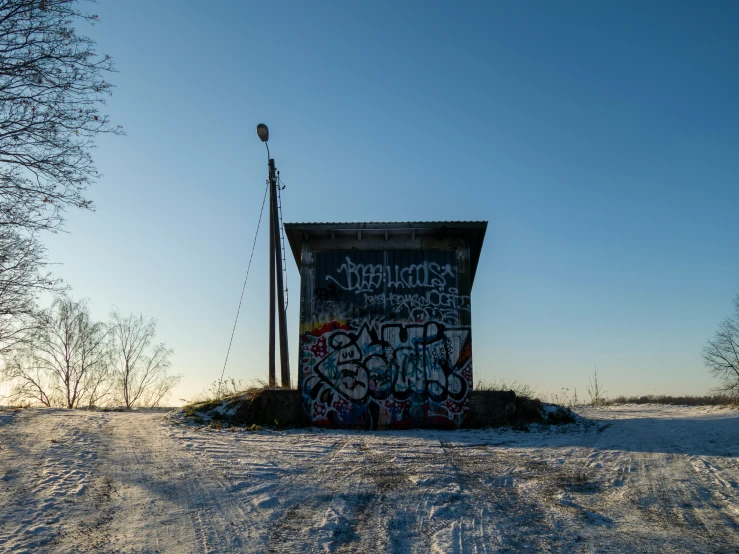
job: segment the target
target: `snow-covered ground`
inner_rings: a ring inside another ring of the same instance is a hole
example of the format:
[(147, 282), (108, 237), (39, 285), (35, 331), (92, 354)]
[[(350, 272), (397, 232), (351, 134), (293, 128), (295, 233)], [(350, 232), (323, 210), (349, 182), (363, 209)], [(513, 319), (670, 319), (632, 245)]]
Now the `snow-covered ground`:
[(213, 431), (185, 426), (160, 413), (104, 413), (42, 409), (0, 414), (0, 552), (424, 552), (482, 553), (508, 551), (603, 552), (739, 552), (739, 412), (725, 409), (653, 406), (622, 406), (599, 410), (582, 410), (586, 423), (524, 431), (503, 430), (374, 432), (306, 430), (274, 431)]

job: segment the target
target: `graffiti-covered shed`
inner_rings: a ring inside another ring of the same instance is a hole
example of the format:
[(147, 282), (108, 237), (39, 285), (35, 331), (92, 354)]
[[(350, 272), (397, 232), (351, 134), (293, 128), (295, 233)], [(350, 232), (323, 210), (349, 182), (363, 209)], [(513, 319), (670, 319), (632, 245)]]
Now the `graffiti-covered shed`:
[(284, 224), (288, 240), (301, 274), (299, 369), (298, 385), (302, 395), (304, 408), (313, 425), (362, 428), (461, 427), (469, 416), (469, 393), (473, 385), (470, 295), (488, 222), (404, 222), (400, 223), (300, 223)]

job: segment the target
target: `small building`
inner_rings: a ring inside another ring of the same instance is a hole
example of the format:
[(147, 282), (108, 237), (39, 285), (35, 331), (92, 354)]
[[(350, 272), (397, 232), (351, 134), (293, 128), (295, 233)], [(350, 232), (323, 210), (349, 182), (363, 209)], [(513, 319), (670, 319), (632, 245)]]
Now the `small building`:
[(418, 222), (386, 223), (285, 223), (286, 234), (301, 276), (298, 385), (306, 414), (314, 426), (378, 429), (423, 427), (460, 428), (469, 417), (469, 395), (473, 385), (470, 295), (488, 222)]

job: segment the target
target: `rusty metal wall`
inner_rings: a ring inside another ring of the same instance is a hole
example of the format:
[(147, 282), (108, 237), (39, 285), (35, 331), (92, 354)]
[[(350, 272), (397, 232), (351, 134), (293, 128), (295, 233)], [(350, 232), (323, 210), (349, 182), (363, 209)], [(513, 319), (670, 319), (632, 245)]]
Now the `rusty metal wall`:
[(323, 252), (304, 252), (301, 279), (301, 342), (300, 385), (307, 414), (315, 425), (368, 428), (460, 427), (468, 416), (468, 393), (472, 387), (472, 378), (469, 280), (465, 278), (468, 251), (462, 250), (354, 250)]

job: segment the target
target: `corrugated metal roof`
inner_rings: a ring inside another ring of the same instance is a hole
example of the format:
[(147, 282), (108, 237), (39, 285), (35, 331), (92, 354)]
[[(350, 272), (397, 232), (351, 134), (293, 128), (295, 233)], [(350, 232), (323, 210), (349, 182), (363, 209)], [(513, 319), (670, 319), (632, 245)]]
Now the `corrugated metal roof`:
[(378, 221), (370, 221), (368, 222), (299, 222), (287, 223), (284, 225), (289, 225), (294, 227), (299, 226), (350, 226), (379, 225), (383, 226), (388, 225), (408, 226), (427, 225), (435, 225), (439, 226), (450, 225), (475, 225), (482, 224), (487, 225), (488, 221), (392, 221), (388, 222)]

